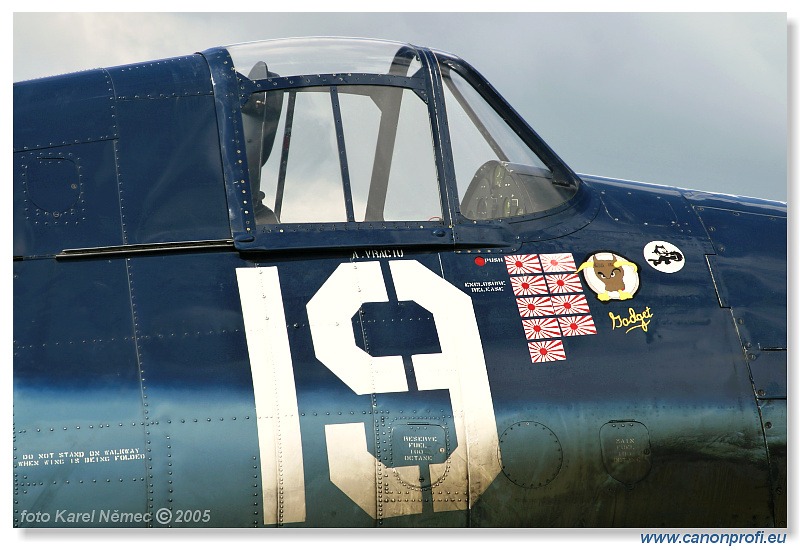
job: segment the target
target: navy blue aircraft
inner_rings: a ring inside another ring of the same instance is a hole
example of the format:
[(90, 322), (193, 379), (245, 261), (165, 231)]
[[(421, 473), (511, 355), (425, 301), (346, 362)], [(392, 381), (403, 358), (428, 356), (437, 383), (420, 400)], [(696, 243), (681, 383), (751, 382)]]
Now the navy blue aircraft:
[(473, 67), (451, 54), (383, 40), (314, 38), (248, 43), (181, 57), (22, 82), (14, 85), (14, 391), (13, 524), (19, 527), (240, 527), (289, 526), (786, 527), (787, 209), (782, 203), (575, 174)]

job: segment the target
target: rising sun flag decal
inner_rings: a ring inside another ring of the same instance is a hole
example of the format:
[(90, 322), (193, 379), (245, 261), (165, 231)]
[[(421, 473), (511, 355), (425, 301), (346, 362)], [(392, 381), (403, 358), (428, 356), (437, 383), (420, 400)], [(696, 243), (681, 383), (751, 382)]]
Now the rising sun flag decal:
[(565, 360), (566, 358), (562, 341), (560, 340), (548, 340), (546, 341), (532, 341), (528, 343), (531, 359), (534, 363)]
[(587, 301), (583, 294), (575, 294), (571, 295), (563, 295), (553, 296), (551, 299), (554, 315), (563, 315), (586, 314), (590, 313)]
[(576, 268), (574, 259), (571, 253), (559, 253), (557, 254), (544, 254), (540, 255), (540, 259), (543, 271), (548, 273), (565, 272), (575, 272)]
[(541, 274), (542, 270), (538, 255), (532, 254), (534, 255), (516, 255), (506, 256), (505, 259), (507, 269), (510, 275), (529, 274), (534, 273)]
[(566, 360), (566, 355), (562, 338), (592, 335), (597, 333), (580, 277), (576, 273), (576, 265), (572, 253), (557, 253), (553, 254), (530, 254), (505, 256), (505, 262), (526, 338), (532, 364)]
[(579, 336), (592, 334), (596, 334), (596, 329), (592, 317), (589, 315), (581, 315), (583, 316), (560, 317), (558, 319), (561, 330), (564, 336)]
[(517, 306), (521, 317), (540, 317), (550, 315), (554, 315), (552, 303), (549, 296), (536, 296), (538, 297), (522, 298), (517, 298)]
[(544, 276), (517, 276), (511, 278), (512, 289), (515, 296), (527, 296), (547, 294), (548, 290)]
[(550, 293), (555, 294), (566, 293), (583, 292), (582, 284), (578, 275), (574, 273), (565, 273), (567, 274), (547, 275), (545, 276), (546, 282)]
[(541, 319), (523, 319), (522, 322), (525, 333), (528, 340), (535, 340), (551, 338), (561, 338), (561, 333), (559, 324), (556, 318), (543, 318)]

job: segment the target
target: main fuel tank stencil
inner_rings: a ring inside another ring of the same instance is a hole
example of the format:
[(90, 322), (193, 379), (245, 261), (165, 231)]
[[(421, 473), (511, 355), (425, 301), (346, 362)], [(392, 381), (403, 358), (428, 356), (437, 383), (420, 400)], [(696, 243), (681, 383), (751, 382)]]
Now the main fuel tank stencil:
[(580, 278), (577, 274), (574, 258), (570, 252), (550, 254), (505, 255), (505, 262), (528, 345), (531, 362), (538, 363), (566, 360), (566, 353), (561, 338), (596, 334), (596, 328), (585, 296)]
[(586, 283), (595, 293), (600, 301), (632, 299), (639, 287), (638, 266), (634, 263), (618, 254), (607, 251), (601, 251), (593, 254), (579, 266), (576, 272), (582, 272)]
[(681, 270), (685, 263), (685, 257), (678, 247), (666, 241), (651, 241), (644, 247), (643, 252), (644, 257), (648, 264), (658, 271), (665, 273), (675, 273)]

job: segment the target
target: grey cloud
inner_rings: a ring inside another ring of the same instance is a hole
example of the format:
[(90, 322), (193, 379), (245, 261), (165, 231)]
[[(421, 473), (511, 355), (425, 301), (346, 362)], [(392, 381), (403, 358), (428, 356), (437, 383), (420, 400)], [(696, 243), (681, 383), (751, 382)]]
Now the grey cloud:
[(411, 42), (448, 51), (463, 57), (482, 72), (575, 171), (723, 192), (787, 200), (787, 23), (784, 13), (675, 13), (671, 14), (563, 13), (428, 13), (311, 13), (77, 14), (17, 13), (14, 17), (14, 80), (93, 67), (114, 65), (197, 52), (212, 46), (280, 37), (316, 35), (365, 36)]

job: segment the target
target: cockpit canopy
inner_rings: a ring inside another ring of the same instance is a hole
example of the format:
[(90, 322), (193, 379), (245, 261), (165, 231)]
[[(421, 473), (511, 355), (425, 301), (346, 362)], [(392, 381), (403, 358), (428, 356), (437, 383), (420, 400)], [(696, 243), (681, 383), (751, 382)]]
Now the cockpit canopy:
[(400, 52), (404, 52), (401, 57), (411, 60), (415, 65), (405, 74), (412, 74), (421, 67), (419, 53), (414, 46), (397, 42), (369, 39), (351, 38), (318, 37), (314, 38), (294, 38), (270, 40), (240, 44), (226, 47), (237, 72), (244, 76), (248, 76), (255, 65), (260, 62), (267, 63), (271, 71), (283, 76), (360, 73), (367, 74), (392, 74), (392, 67)]
[[(448, 219), (448, 185), (456, 187), (458, 199), (455, 215), (471, 220), (511, 219), (543, 215), (568, 202), (577, 192), (578, 180), (475, 70), (456, 57), (395, 42), (363, 39), (312, 38), (274, 40), (227, 47), (240, 83), (242, 121), (253, 210), (257, 225), (357, 222), (440, 222)], [(445, 109), (435, 104), (443, 100)]]

